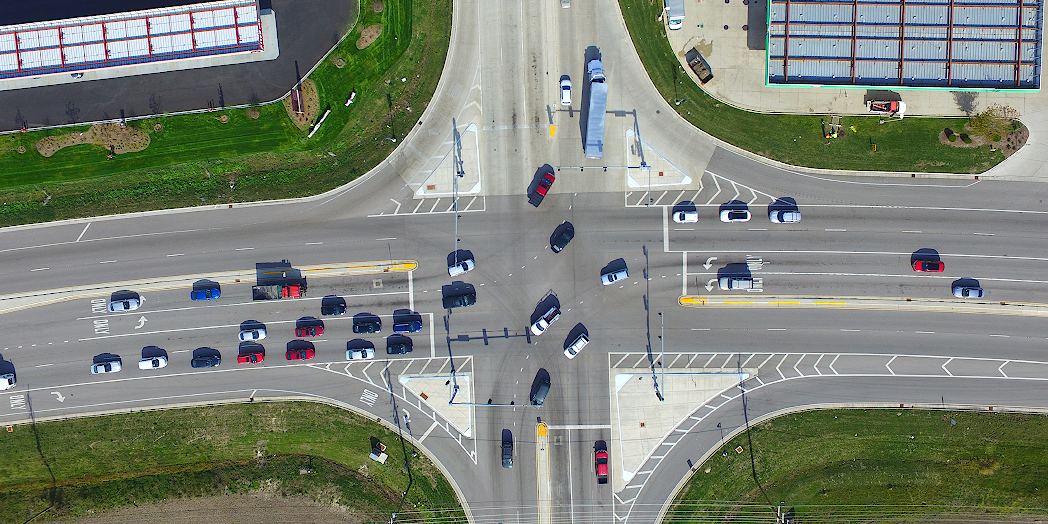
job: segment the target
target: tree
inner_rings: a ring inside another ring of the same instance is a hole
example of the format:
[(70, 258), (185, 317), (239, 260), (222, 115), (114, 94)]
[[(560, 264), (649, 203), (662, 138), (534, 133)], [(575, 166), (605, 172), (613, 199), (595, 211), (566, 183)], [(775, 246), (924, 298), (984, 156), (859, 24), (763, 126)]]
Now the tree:
[(997, 141), (1008, 132), (1011, 131), (1013, 126), (1020, 115), (1018, 111), (1011, 107), (998, 104), (992, 104), (984, 110), (972, 116), (969, 121), (973, 134), (980, 136), (992, 141)]

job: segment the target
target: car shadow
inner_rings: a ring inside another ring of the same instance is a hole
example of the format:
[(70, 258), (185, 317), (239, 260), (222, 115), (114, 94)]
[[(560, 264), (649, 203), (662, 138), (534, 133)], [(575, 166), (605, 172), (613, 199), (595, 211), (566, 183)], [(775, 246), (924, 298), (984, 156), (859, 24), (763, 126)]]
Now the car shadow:
[(246, 341), (240, 343), (238, 353), (239, 355), (255, 353), (261, 353), (265, 356), (265, 349), (263, 345), (256, 342), (252, 342)]
[(167, 351), (159, 347), (154, 345), (142, 347), (142, 360), (162, 357), (164, 358), (168, 358)]
[(360, 338), (356, 338), (358, 339), (353, 339), (347, 342), (347, 350), (358, 349), (375, 348), (375, 344), (367, 340)]
[(671, 211), (671, 214), (675, 214), (680, 212), (689, 211), (693, 211), (697, 212), (697, 207), (695, 203), (691, 201), (681, 201), (674, 205)]
[(449, 268), (456, 264), (456, 261), (460, 262), (465, 260), (474, 259), (473, 253), (470, 250), (461, 249), (454, 251), (450, 252), (447, 256), (447, 265)]
[(718, 269), (717, 276), (718, 279), (724, 277), (752, 277), (752, 273), (746, 263), (730, 263)]
[(601, 269), (600, 274), (601, 275), (616, 271), (623, 269), (627, 269), (627, 264), (624, 258), (619, 258), (609, 262), (608, 264)]
[(300, 328), (311, 327), (316, 327), (323, 328), (324, 324), (323, 320), (312, 316), (307, 316), (299, 318), (296, 322), (296, 329)]
[(934, 248), (921, 248), (912, 253), (910, 261), (911, 268), (915, 262), (919, 260), (926, 261), (941, 261), (939, 253)]
[(538, 319), (550, 309), (550, 307), (555, 306), (560, 309), (559, 297), (551, 293), (543, 298), (537, 305), (530, 319), (530, 324), (534, 324)]
[(974, 278), (966, 277), (962, 277), (952, 282), (951, 289), (957, 287), (961, 287), (982, 288), (978, 280)]
[(393, 312), (393, 324), (417, 321), (421, 322), (422, 318), (421, 314), (409, 309), (398, 309)]
[(290, 351), (306, 349), (314, 349), (315, 351), (315, 346), (312, 342), (300, 339), (295, 339), (288, 342), (286, 346), (287, 351)]
[(220, 352), (216, 349), (209, 347), (200, 347), (193, 350), (192, 354), (192, 358), (205, 357), (209, 357), (213, 356), (216, 357), (221, 358)]
[(15, 369), (14, 364), (10, 361), (5, 360), (2, 354), (0, 354), (0, 375), (10, 373), (15, 373)]
[(240, 330), (243, 331), (255, 330), (262, 329), (266, 329), (265, 324), (259, 321), (255, 320), (244, 320), (240, 325)]
[(133, 291), (127, 290), (120, 290), (111, 294), (110, 302), (113, 302), (131, 299), (139, 299), (140, 297), (138, 293)]
[(731, 210), (747, 210), (749, 205), (745, 202), (738, 200), (731, 200), (731, 201), (721, 204), (718, 211)]
[(121, 361), (122, 359), (119, 355), (111, 353), (106, 352), (97, 355), (93, 357), (93, 364), (108, 362), (116, 360), (117, 361)]
[(197, 291), (211, 289), (220, 289), (220, 285), (218, 282), (208, 279), (200, 279), (202, 280), (195, 281), (192, 285), (193, 291)]

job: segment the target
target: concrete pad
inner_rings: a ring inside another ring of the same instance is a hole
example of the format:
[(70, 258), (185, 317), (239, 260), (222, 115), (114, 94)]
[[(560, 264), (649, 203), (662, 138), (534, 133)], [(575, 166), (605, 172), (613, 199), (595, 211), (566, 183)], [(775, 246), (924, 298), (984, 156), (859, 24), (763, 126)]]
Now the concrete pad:
[(632, 188), (639, 188), (675, 186), (685, 186), (692, 183), (692, 178), (684, 172), (684, 170), (672, 164), (665, 157), (642, 140), (637, 138), (633, 129), (627, 129), (624, 154), (627, 159), (626, 166), (640, 166), (643, 160), (645, 167), (638, 169), (626, 169), (627, 187)]
[(655, 455), (665, 437), (697, 408), (721, 393), (749, 377), (749, 373), (671, 373), (659, 374), (659, 385), (666, 401), (660, 401), (656, 397), (650, 373), (637, 373), (635, 369), (611, 368), (611, 420), (613, 444), (610, 449), (612, 462), (618, 466), (611, 469), (622, 473), (612, 475), (614, 492), (620, 492), (637, 473), (639, 469), (650, 456)]
[(536, 427), (536, 457), (537, 479), (537, 504), (538, 524), (552, 524), (552, 486), (550, 468), (550, 459), (548, 431), (545, 423), (539, 423)]
[[(471, 385), (471, 373), (457, 373), (453, 382), (451, 375), (401, 375), (398, 379), (402, 386), (420, 398), (422, 402), (445, 419), (463, 435), (471, 438), (475, 418), (474, 395)], [(460, 388), (454, 398), (454, 404), (450, 404), (452, 398), (454, 382)]]
[(479, 144), (476, 123), (471, 123), (459, 132), (458, 148), (456, 152), (454, 130), (450, 132), (440, 148), (426, 162), (420, 171), (428, 174), (415, 192), (416, 197), (454, 196), (454, 178), (456, 173), (460, 173), (457, 190), (459, 195), (473, 195), (481, 192), (482, 186), (481, 182)]

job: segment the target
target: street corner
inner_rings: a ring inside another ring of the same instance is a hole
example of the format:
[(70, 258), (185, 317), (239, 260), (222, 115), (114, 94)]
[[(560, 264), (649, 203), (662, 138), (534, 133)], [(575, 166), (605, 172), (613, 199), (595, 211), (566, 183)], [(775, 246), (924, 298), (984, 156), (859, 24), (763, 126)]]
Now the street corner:
[(637, 136), (632, 129), (626, 129), (625, 149), (626, 165), (627, 187), (633, 188), (677, 187), (686, 186), (693, 182), (693, 178), (682, 169), (668, 161), (661, 153), (647, 145), (644, 141)]

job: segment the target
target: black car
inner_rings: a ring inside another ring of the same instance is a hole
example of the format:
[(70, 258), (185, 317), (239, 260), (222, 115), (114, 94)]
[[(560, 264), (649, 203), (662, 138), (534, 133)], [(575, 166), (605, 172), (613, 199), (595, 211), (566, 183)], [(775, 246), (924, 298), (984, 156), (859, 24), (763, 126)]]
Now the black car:
[(454, 296), (444, 297), (443, 302), (443, 308), (448, 309), (470, 306), (476, 303), (477, 298), (475, 293), (470, 293)]
[(530, 395), (530, 401), (533, 406), (542, 406), (551, 386), (550, 376), (547, 370), (543, 369), (540, 369), (533, 383)]
[(347, 310), (347, 305), (345, 299), (341, 297), (333, 295), (329, 295), (322, 298), (321, 307), (321, 314), (326, 316), (329, 315), (344, 315)]
[(395, 338), (391, 336), (387, 338), (387, 344), (386, 348), (387, 354), (404, 354), (412, 352), (412, 341), (410, 338), (403, 336), (399, 336)]
[(367, 313), (361, 313), (354, 316), (352, 331), (357, 334), (370, 333), (376, 333), (381, 331), (382, 322), (378, 316)]
[(221, 361), (220, 355), (214, 354), (205, 355), (195, 356), (191, 361), (191, 367), (196, 368), (201, 368), (216, 367), (220, 365)]
[(565, 221), (556, 228), (550, 240), (551, 249), (556, 253), (561, 252), (573, 238), (575, 233), (573, 225), (569, 222)]
[(502, 429), (502, 441), (501, 445), (502, 463), (503, 468), (512, 468), (513, 464), (513, 438), (511, 430), (507, 429)]

